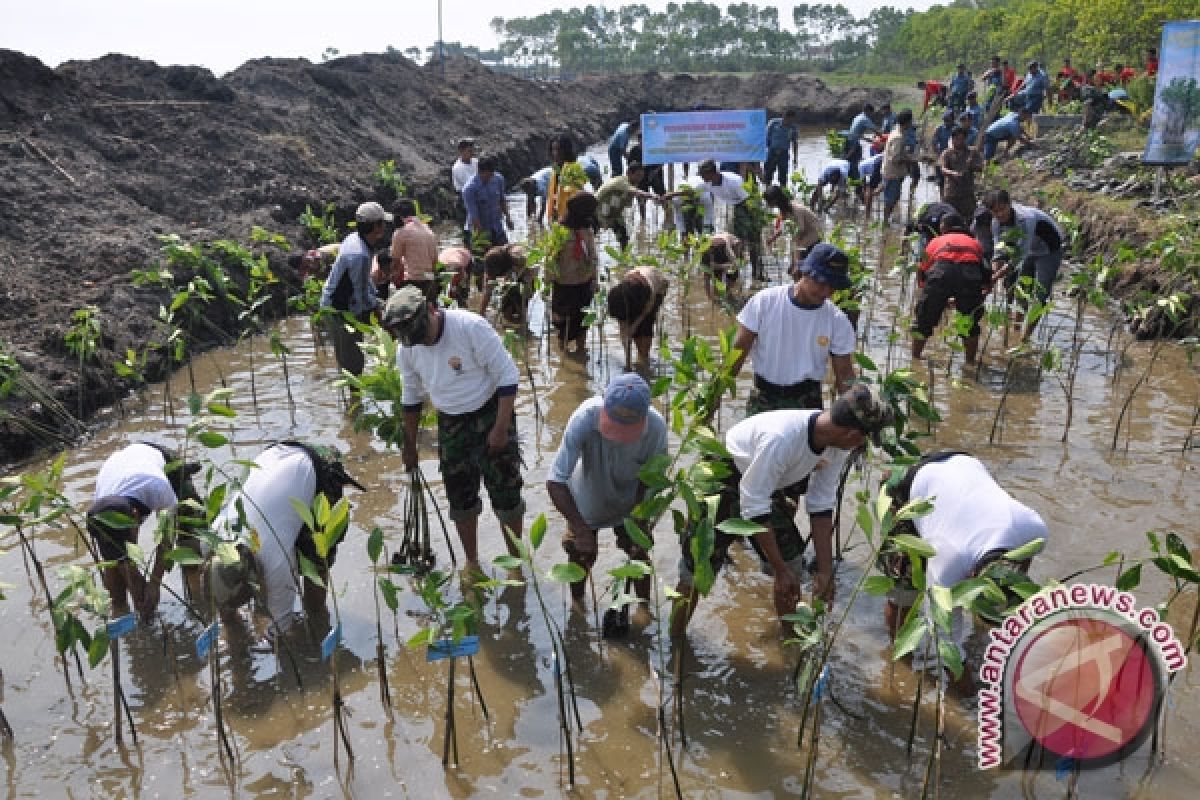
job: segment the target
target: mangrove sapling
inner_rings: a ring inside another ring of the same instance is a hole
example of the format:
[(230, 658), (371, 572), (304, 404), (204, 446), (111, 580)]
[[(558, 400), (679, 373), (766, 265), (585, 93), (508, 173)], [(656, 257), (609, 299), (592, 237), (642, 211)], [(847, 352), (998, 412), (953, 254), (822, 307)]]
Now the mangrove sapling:
[(354, 757), (347, 728), (347, 712), (341, 690), (337, 664), (338, 646), (341, 637), (342, 625), (336, 591), (330, 591), (327, 585), (329, 574), (329, 555), (345, 535), (349, 524), (349, 502), (344, 497), (331, 507), (324, 493), (319, 493), (310, 507), (293, 498), (292, 505), (311, 532), (319, 564), (315, 564), (302, 554), (297, 553), (302, 576), (325, 591), (332, 599), (334, 615), (334, 627), (322, 645), (323, 654), (329, 659), (332, 690), (331, 701), (334, 720), (334, 765), (338, 767), (339, 741), (352, 765)]
[[(430, 622), (407, 641), (407, 648), (426, 647), (428, 661), (449, 660), (442, 765), (449, 766), (452, 753), (455, 765), (459, 765), (456, 719), (454, 709), (457, 658), (467, 656), (473, 688), (485, 719), (490, 719), (475, 672), (472, 655), (478, 650), (478, 638), (474, 633), (478, 626), (481, 603), (476, 601), (480, 592), (499, 585), (513, 585), (515, 581), (484, 581), (476, 583), (471, 592), (464, 591), (464, 599), (452, 605), (446, 593), (450, 587), (452, 574), (432, 570), (418, 577), (414, 588), (428, 609)], [(411, 567), (393, 567), (393, 571), (411, 571)]]
[(42, 414), (49, 418), (52, 424), (45, 424), (34, 419), (35, 411), (28, 414), (15, 414), (0, 407), (0, 422), (21, 429), (48, 446), (62, 446), (68, 444), (77, 436), (86, 431), (86, 426), (72, 415), (70, 411), (48, 391), (44, 389), (34, 376), (26, 372), (15, 356), (9, 353), (4, 342), (0, 341), (0, 401), (11, 397), (24, 398), (30, 405), (31, 409), (40, 409)]
[[(501, 569), (514, 570), (524, 567), (533, 590), (551, 643), (553, 672), (557, 699), (560, 741), (566, 748), (565, 759), (568, 770), (568, 787), (575, 786), (574, 743), (575, 733), (572, 728), (571, 719), (580, 734), (583, 730), (569, 658), (561, 628), (548, 610), (537, 574), (533, 558), (543, 542), (548, 525), (544, 514), (539, 514), (530, 527), (527, 535), (519, 538), (510, 531), (506, 533), (518, 555), (502, 555), (493, 559), (493, 564)], [(577, 564), (566, 562), (554, 565), (546, 575), (549, 580), (563, 584), (580, 582), (586, 578), (586, 571)], [(568, 711), (566, 695), (569, 691), (570, 713)]]
[[(1121, 427), (1132, 404), (1135, 395), (1149, 377), (1158, 359), (1168, 340), (1164, 335), (1155, 339), (1147, 365), (1128, 392), (1122, 405), (1116, 421), (1110, 449), (1115, 451), (1118, 443)], [(1155, 305), (1173, 326), (1178, 326), (1187, 307), (1187, 295), (1179, 292), (1157, 299)]]
[(318, 211), (314, 211), (311, 206), (306, 204), (305, 209), (296, 220), (302, 227), (307, 237), (307, 243), (315, 248), (327, 244), (335, 243), (339, 241), (338, 229), (335, 217), (337, 206), (333, 201), (327, 203)]
[[(511, 329), (506, 331), (503, 340), (505, 348), (515, 360), (522, 364), (530, 386), (534, 406), (535, 428), (534, 441), (540, 445), (541, 435), (541, 428), (543, 421), (537, 384), (532, 369), (528, 353), (525, 333), (526, 327), (519, 333)], [(540, 291), (540, 279), (535, 279), (534, 292)], [(601, 328), (599, 336), (603, 343), (603, 334)]]
[(92, 304), (72, 312), (72, 324), (65, 337), (65, 343), (69, 351), (78, 357), (78, 417), (82, 420), (85, 415), (84, 401), (86, 390), (85, 365), (94, 358), (100, 341), (101, 333), (98, 308)]

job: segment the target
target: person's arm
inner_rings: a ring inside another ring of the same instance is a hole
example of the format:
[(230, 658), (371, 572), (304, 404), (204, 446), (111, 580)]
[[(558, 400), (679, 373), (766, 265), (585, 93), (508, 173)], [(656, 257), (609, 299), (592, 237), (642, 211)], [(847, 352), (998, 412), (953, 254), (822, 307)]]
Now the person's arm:
[(404, 436), (402, 452), (403, 462), (406, 469), (411, 472), (418, 468), (418, 457), (417, 440), (423, 404), (404, 405), (403, 419), (404, 429)]
[(510, 386), (501, 387), (497, 390), (499, 395), (496, 418), (495, 422), (488, 435), (488, 455), (494, 455), (500, 453), (507, 445), (510, 426), (514, 415), (515, 398), (517, 386), (514, 384)]
[(335, 259), (323, 286), (320, 302), (320, 308), (329, 308), (332, 304), (332, 299), (346, 267), (346, 260), (342, 258), (339, 253), (339, 257)]
[(836, 391), (840, 394), (848, 390), (855, 380), (855, 374), (853, 364), (853, 357), (851, 353), (846, 355), (831, 355), (830, 358), (834, 374)]
[(948, 147), (947, 149), (943, 151), (939, 159), (939, 166), (944, 176), (945, 175), (954, 178), (962, 177), (963, 172), (956, 171), (951, 169), (946, 166), (946, 156), (950, 151)]
[(833, 515), (830, 513), (809, 514), (810, 528), (815, 557), (815, 565), (813, 593), (828, 603), (832, 602), (834, 597), (833, 555), (832, 541)]
[(371, 279), (372, 257), (369, 253), (359, 256), (356, 260), (355, 264), (350, 267), (350, 274), (355, 296), (358, 300), (358, 313), (364, 313), (372, 311), (379, 305), (378, 297)]
[(763, 526), (767, 529), (754, 535), (754, 539), (772, 569), (774, 580), (774, 599), (777, 612), (781, 615), (793, 612), (800, 595), (799, 582), (780, 552), (775, 533), (769, 524), (772, 494), (778, 487), (783, 470), (780, 451), (783, 446), (782, 442), (772, 441), (761, 446), (743, 473), (739, 486), (739, 499), (743, 517)]
[(564, 518), (570, 531), (574, 537), (574, 545), (581, 555), (589, 555), (595, 553), (597, 549), (596, 531), (589, 526), (580, 513), (569, 487), (566, 483), (547, 479), (546, 484), (547, 493), (554, 507)]
[(403, 409), (404, 436), (402, 451), (404, 467), (411, 472), (418, 467), (417, 450), (417, 438), (421, 414), (424, 405), (425, 393), (421, 379), (415, 368), (411, 363), (411, 356), (403, 348), (397, 355), (397, 365), (401, 374), (402, 384), (401, 404)]

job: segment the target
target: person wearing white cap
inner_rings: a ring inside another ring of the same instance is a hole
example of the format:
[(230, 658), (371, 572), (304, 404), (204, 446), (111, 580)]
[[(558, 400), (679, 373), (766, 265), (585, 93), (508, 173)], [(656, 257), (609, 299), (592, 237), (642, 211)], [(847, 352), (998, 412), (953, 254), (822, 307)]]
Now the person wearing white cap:
[[(667, 449), (667, 430), (665, 420), (651, 405), (651, 391), (645, 380), (635, 373), (625, 373), (611, 380), (602, 397), (592, 397), (582, 403), (570, 417), (546, 481), (547, 492), (554, 506), (566, 520), (568, 528), (563, 537), (563, 546), (571, 562), (589, 571), (597, 558), (597, 535), (600, 528), (613, 528), (618, 546), (632, 559), (646, 560), (647, 555), (626, 533), (624, 521), (643, 498), (645, 486), (638, 478), (641, 468), (656, 455), (665, 454)], [(577, 603), (583, 603), (585, 586), (583, 581), (571, 584), (572, 596)], [(637, 581), (637, 593), (643, 601), (648, 599), (648, 578)]]
[[(388, 226), (393, 220), (393, 214), (387, 213), (377, 201), (360, 204), (356, 212), (356, 229), (343, 240), (322, 292), (320, 303), (322, 309), (329, 308), (352, 315), (362, 322), (367, 322), (372, 312), (376, 311), (380, 304), (370, 276), (374, 250), (381, 246), (388, 233)], [(355, 375), (361, 374), (365, 360), (360, 347), (361, 333), (347, 327), (345, 319), (335, 319), (332, 325), (336, 359), (340, 368)]]

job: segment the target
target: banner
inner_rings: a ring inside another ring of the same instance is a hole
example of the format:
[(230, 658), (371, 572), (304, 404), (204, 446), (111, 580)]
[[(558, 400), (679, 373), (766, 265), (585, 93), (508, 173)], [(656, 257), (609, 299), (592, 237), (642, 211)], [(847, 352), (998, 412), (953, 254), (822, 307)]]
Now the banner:
[(644, 164), (655, 164), (696, 162), (711, 158), (718, 162), (764, 161), (766, 157), (766, 110), (758, 109), (641, 114)]
[(1163, 31), (1151, 127), (1143, 157), (1143, 163), (1157, 165), (1188, 164), (1200, 143), (1200, 20), (1168, 22)]

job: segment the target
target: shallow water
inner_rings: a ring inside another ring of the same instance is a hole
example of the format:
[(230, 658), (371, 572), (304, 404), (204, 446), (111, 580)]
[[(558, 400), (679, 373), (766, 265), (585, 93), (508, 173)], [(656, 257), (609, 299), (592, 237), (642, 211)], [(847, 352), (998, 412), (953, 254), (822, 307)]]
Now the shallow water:
[[(112, 739), (112, 683), (104, 665), (68, 693), (55, 660), (53, 632), (43, 603), (13, 544), (0, 558), (0, 577), (15, 586), (0, 607), (7, 646), (0, 650), (3, 708), (17, 736), (1, 749), (7, 797), (418, 797), (515, 796), (650, 797), (673, 792), (656, 740), (658, 644), (650, 627), (617, 644), (600, 640), (593, 615), (569, 614), (564, 590), (547, 586), (551, 614), (564, 623), (583, 726), (576, 750), (577, 790), (567, 793), (558, 732), (551, 645), (531, 589), (512, 587), (488, 604), (476, 669), (491, 721), (482, 718), (463, 663), (455, 689), (460, 765), (441, 767), (448, 662), (429, 663), (402, 645), (421, 626), (421, 603), (412, 592), (402, 592), (398, 643), (384, 618), (393, 713), (382, 710), (375, 670), (375, 615), (365, 545), (367, 531), (379, 524), (394, 547), (401, 537), (405, 478), (399, 455), (353, 429), (335, 388), (332, 350), (315, 348), (307, 319), (283, 323), (296, 411), (289, 413), (282, 369), (260, 340), (253, 360), (258, 407), (251, 405), (249, 346), (212, 353), (195, 364), (202, 392), (225, 381), (239, 413), (228, 448), (208, 454), (217, 463), (254, 456), (266, 442), (289, 436), (334, 444), (346, 454), (347, 469), (371, 490), (352, 494), (352, 525), (333, 571), (344, 635), (336, 660), (356, 758), (352, 770), (334, 767), (330, 667), (318, 654), (322, 627), (296, 651), (300, 679), (236, 630), (226, 632), (221, 647), (223, 706), (241, 756), (231, 784), (221, 764), (211, 708), (209, 675), (192, 650), (201, 628), (165, 595), (159, 623), (122, 639), (121, 667), (141, 746), (118, 748)], [(1107, 355), (1111, 319), (1092, 313), (1075, 398), (1075, 416), (1067, 444), (1060, 443), (1066, 402), (1054, 375), (1017, 368), (996, 444), (988, 444), (1006, 363), (999, 335), (993, 336), (978, 377), (937, 341), (922, 372), (945, 419), (932, 434), (937, 445), (968, 448), (986, 462), (1003, 485), (1046, 517), (1053, 539), (1033, 568), (1040, 579), (1098, 563), (1111, 549), (1141, 554), (1146, 530), (1174, 529), (1195, 546), (1197, 455), (1181, 451), (1200, 390), (1196, 373), (1176, 347), (1167, 347), (1132, 404), (1127, 436), (1111, 451), (1114, 419), (1154, 345), (1133, 344), (1114, 381), (1115, 358)], [(795, 655), (782, 648), (771, 609), (771, 585), (748, 550), (721, 577), (691, 624), (685, 698), (688, 748), (674, 750), (684, 793), (690, 797), (754, 798), (799, 794), (806, 758), (796, 745), (800, 709), (788, 682)], [(827, 703), (817, 768), (817, 796), (919, 796), (932, 717), (925, 713), (914, 754), (904, 751), (916, 678), (906, 666), (890, 664), (878, 598), (857, 601), (831, 661), (833, 703)], [(537, 558), (541, 570), (564, 559), (556, 541), (563, 528), (541, 485), (570, 412), (622, 366), (612, 324), (583, 356), (565, 356), (554, 346), (532, 341), (527, 352), (538, 395), (523, 381), (517, 404), (526, 471), (527, 522), (545, 511), (551, 530)], [(1192, 797), (1200, 773), (1189, 757), (1199, 699), (1187, 671), (1173, 692), (1165, 763), (1155, 766), (1146, 752), (1080, 778), (1081, 796)], [(976, 770), (974, 701), (950, 696), (943, 797), (1060, 796), (1067, 788), (1051, 774), (1032, 776)], [(65, 491), (84, 508), (102, 459), (134, 437), (179, 441), (184, 419), (164, 424), (160, 390), (152, 387), (128, 418), (105, 428), (69, 455)], [(907, 336), (889, 348), (901, 280), (886, 268), (860, 326), (866, 351), (881, 364), (907, 365)], [(672, 343), (681, 341), (685, 316), (697, 332), (709, 336), (728, 321), (710, 307), (696, 282), (683, 315), (679, 287), (674, 285), (661, 318)], [(68, 532), (43, 530), (35, 546), (50, 571), (81, 559)], [(839, 597), (844, 600), (863, 569), (864, 539), (855, 532), (839, 572)], [(653, 557), (665, 583), (674, 584), (679, 547), (664, 524)], [(889, 261), (899, 235), (849, 229), (851, 240), (862, 234), (868, 261)], [(485, 511), (480, 538), (485, 562), (503, 551), (494, 517)], [(812, 176), (822, 160), (824, 140), (815, 132), (802, 142), (801, 163)], [(600, 592), (620, 555), (605, 532), (596, 575)], [(432, 436), (422, 436), (422, 468), (440, 493)], [(721, 414), (724, 427), (740, 417), (748, 380)], [(1142, 605), (1161, 601), (1166, 587), (1148, 574)], [(1045, 327), (1060, 344), (1069, 341), (1069, 325), (1057, 314)], [(653, 210), (639, 240), (648, 247), (658, 216)], [(187, 391), (182, 373), (171, 386), (177, 398)], [(447, 565), (445, 543), (434, 540), (441, 565)]]

